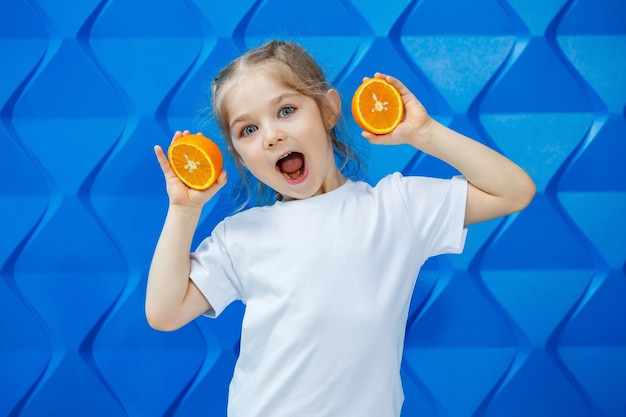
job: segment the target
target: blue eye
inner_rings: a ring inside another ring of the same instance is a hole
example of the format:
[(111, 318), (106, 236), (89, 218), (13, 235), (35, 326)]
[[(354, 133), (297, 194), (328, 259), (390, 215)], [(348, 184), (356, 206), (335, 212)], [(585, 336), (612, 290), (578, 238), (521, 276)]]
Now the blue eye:
[(290, 106), (289, 106), (282, 108), (279, 113), (280, 116), (283, 117), (287, 117), (292, 114), (295, 110), (295, 108)]
[(259, 129), (257, 127), (253, 125), (249, 125), (244, 128), (241, 133), (242, 136), (246, 136), (250, 135)]

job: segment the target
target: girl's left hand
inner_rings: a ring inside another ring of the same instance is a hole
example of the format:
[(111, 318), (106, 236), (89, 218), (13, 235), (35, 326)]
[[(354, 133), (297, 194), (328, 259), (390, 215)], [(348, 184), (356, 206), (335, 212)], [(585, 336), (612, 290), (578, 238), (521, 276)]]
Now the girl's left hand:
[(378, 135), (365, 131), (361, 135), (373, 144), (410, 144), (416, 146), (419, 150), (419, 143), (420, 133), (425, 126), (432, 120), (423, 105), (411, 92), (404, 84), (394, 77), (376, 72), (375, 77), (384, 79), (396, 87), (400, 93), (404, 106), (404, 115), (402, 121), (390, 134)]

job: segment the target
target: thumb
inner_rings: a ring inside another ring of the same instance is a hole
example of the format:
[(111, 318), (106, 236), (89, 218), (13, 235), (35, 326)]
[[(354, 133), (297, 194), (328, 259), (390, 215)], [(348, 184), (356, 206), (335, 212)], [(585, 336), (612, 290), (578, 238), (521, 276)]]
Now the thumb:
[(157, 160), (162, 171), (166, 179), (176, 175), (172, 169), (163, 149), (159, 145), (155, 145), (154, 150)]

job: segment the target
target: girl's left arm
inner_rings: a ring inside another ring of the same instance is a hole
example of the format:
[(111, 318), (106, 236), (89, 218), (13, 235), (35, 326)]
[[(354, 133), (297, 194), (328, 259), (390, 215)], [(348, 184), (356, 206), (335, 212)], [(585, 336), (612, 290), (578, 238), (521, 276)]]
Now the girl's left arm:
[(431, 119), (411, 142), (417, 148), (444, 161), (459, 170), (468, 181), (468, 192), (465, 216), (465, 224), (471, 224), (485, 221), (520, 211), (529, 204), (535, 193), (535, 184), (527, 173), (516, 164), (496, 151), (445, 126)]
[(379, 136), (364, 132), (363, 136), (373, 143), (388, 144), (408, 144), (453, 166), (468, 180), (468, 192), (465, 219), (465, 224), (478, 223), (517, 212), (525, 208), (533, 198), (536, 190), (534, 182), (522, 168), (498, 152), (441, 124), (430, 117), (422, 105), (408, 89), (397, 79), (377, 73), (377, 77), (385, 78), (397, 87), (402, 95), (406, 113), (403, 121), (394, 131), (387, 135)]

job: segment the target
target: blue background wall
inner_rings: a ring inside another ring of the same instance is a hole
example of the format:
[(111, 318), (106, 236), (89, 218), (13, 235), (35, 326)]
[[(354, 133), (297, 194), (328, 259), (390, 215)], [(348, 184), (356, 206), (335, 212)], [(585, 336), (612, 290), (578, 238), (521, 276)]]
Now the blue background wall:
[[(222, 141), (214, 122), (205, 118), (208, 85), (218, 69), (242, 51), (274, 37), (299, 41), (317, 58), (347, 102), (362, 77), (378, 70), (397, 75), (419, 96), (435, 118), (502, 151), (530, 171), (539, 189), (530, 208), (518, 215), (472, 227), (464, 254), (430, 260), (420, 276), (410, 313), (403, 370), (406, 398), (403, 416), (626, 416), (626, 2), (619, 0), (464, 0), (376, 1), (320, 0), (313, 2), (256, 1), (148, 0), (1, 0), (0, 11), (0, 416), (223, 416), (227, 387), (235, 360), (242, 306), (232, 306), (220, 320), (200, 319), (173, 334), (150, 330), (142, 313), (147, 270), (167, 206), (163, 181), (152, 152), (153, 144), (167, 145), (174, 130), (190, 128)], [(448, 167), (407, 147), (371, 147), (368, 180), (373, 181), (392, 171), (443, 176), (455, 174)], [(196, 242), (233, 208), (228, 189), (206, 207)]]

